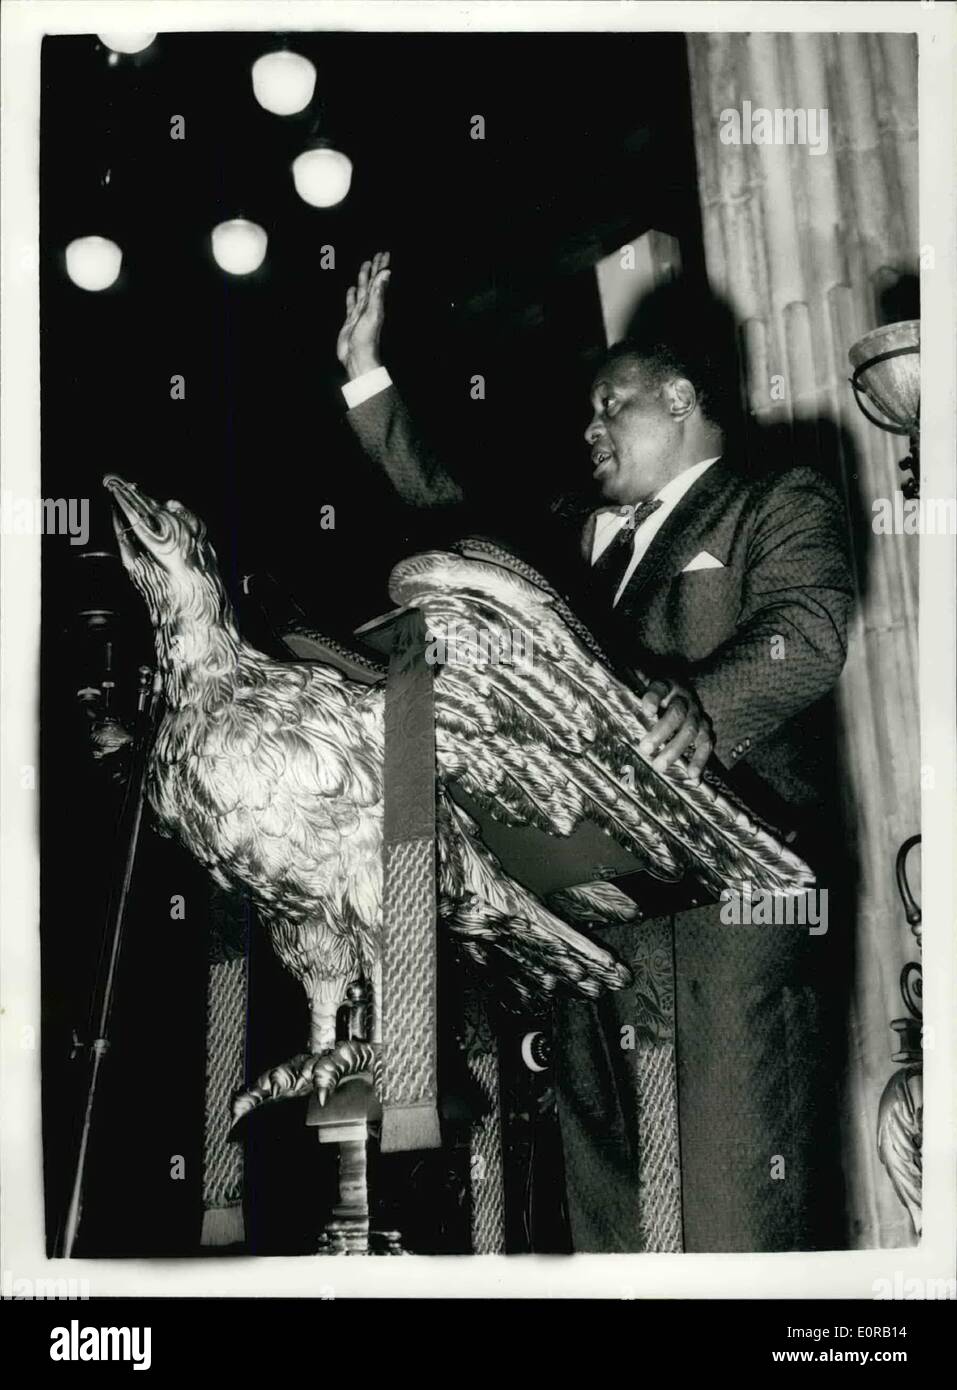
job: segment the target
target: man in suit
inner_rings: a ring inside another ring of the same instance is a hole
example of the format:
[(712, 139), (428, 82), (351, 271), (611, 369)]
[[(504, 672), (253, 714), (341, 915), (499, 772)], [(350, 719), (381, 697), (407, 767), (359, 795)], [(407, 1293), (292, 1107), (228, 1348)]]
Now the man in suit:
[[(606, 354), (594, 377), (586, 438), (600, 504), (589, 516), (579, 541), (591, 588), (589, 617), (616, 659), (651, 676), (642, 703), (653, 724), (642, 748), (662, 770), (681, 757), (698, 779), (712, 755), (749, 780), (741, 789), (760, 810), (773, 798), (773, 820), (791, 833), (805, 832), (827, 805), (834, 753), (822, 735), (820, 704), (841, 674), (852, 591), (843, 510), (834, 490), (815, 470), (800, 466), (763, 479), (750, 476), (726, 452), (718, 365), (693, 331), (682, 340), (667, 314)], [(657, 902), (641, 923), (602, 928), (601, 939), (635, 966), (640, 985), (594, 1003), (563, 1003), (557, 1008), (554, 1060), (574, 1248), (597, 1251), (799, 1249), (840, 1243), (835, 1109), (828, 1067), (827, 936), (794, 927), (729, 925), (720, 907), (653, 893), (635, 892), (637, 902)], [(418, 507), (461, 501), (459, 485), (422, 448), (379, 355), (389, 256), (363, 264), (337, 344), (351, 426), (405, 501)], [(656, 1021), (636, 1047), (634, 1023), (650, 1009)]]

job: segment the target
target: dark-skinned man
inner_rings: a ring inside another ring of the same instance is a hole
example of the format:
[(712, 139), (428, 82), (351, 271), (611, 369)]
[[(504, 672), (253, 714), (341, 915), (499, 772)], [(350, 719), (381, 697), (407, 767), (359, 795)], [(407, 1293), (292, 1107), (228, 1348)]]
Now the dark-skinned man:
[[(842, 670), (852, 590), (843, 511), (833, 488), (813, 469), (802, 467), (755, 479), (727, 453), (716, 360), (690, 335), (672, 331), (667, 314), (638, 337), (607, 352), (593, 380), (587, 433), (596, 497), (578, 540), (601, 637), (619, 663), (649, 673), (644, 712), (655, 721), (642, 748), (662, 770), (681, 757), (699, 778), (712, 754), (748, 783), (744, 793), (790, 831), (817, 818), (833, 789), (819, 706)], [(749, 1251), (815, 1248), (842, 1243), (833, 1074), (828, 1073), (828, 911), (815, 927), (730, 924), (717, 903), (695, 906), (678, 895), (656, 896), (635, 892), (644, 920), (600, 929), (601, 940), (633, 965), (637, 985), (593, 1003), (569, 1002), (555, 1007), (555, 1070), (573, 1247), (589, 1251)], [(461, 488), (421, 444), (379, 354), (390, 256), (378, 252), (349, 291), (338, 350), (350, 425), (405, 502), (418, 507), (448, 506), (462, 500)]]

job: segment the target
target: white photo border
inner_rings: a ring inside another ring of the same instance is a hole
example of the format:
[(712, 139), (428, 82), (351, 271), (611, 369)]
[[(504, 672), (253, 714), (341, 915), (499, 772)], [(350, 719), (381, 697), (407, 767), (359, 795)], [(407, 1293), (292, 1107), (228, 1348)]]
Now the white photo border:
[[(38, 793), (21, 788), (21, 768), (38, 762), (38, 687), (40, 620), (40, 538), (5, 536), (0, 547), (0, 1003), (0, 1269), (14, 1279), (86, 1279), (91, 1296), (388, 1296), (610, 1298), (871, 1298), (877, 1280), (954, 1278), (957, 1241), (955, 1023), (957, 1016), (957, 786), (957, 697), (955, 693), (955, 537), (920, 537), (920, 705), (922, 760), (948, 771), (922, 792), (923, 978), (925, 1016), (937, 1042), (924, 1058), (925, 1120), (923, 1151), (925, 1234), (918, 1248), (807, 1254), (410, 1257), (316, 1264), (310, 1258), (238, 1257), (167, 1260), (47, 1260), (44, 1251), (39, 1047), (22, 1047), (23, 1029), (39, 1030), (40, 994)], [(195, 0), (4, 0), (0, 75), (2, 238), (0, 276), (0, 484), (16, 496), (40, 493), (39, 291), (39, 214), (40, 44), (44, 33), (236, 31), (636, 31), (917, 32), (919, 45), (920, 243), (937, 247), (936, 268), (922, 270), (922, 472), (928, 496), (947, 497), (957, 492), (955, 205), (957, 9), (953, 3), (801, 3), (577, 3), (501, 0)]]

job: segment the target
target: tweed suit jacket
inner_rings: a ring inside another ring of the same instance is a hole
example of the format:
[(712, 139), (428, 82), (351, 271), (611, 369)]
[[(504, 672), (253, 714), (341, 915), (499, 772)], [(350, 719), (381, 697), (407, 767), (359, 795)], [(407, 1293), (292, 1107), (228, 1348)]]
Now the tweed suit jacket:
[[(664, 672), (692, 684), (714, 727), (717, 756), (728, 769), (745, 762), (789, 804), (802, 805), (819, 800), (834, 768), (816, 705), (835, 685), (845, 660), (852, 585), (843, 509), (833, 487), (815, 470), (801, 466), (764, 479), (751, 478), (722, 457), (687, 491), (654, 539), (612, 613), (604, 635), (614, 651), (653, 674)], [(585, 528), (584, 544), (589, 548), (594, 517)], [(709, 565), (687, 569), (702, 554)]]

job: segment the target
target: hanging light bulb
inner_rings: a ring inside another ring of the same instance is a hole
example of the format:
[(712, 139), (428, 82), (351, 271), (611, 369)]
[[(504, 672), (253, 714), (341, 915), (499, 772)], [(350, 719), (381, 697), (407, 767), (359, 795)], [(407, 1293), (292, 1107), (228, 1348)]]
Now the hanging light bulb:
[(233, 275), (247, 275), (258, 269), (264, 260), (268, 243), (267, 233), (260, 225), (243, 218), (235, 218), (218, 224), (211, 233), (213, 255), (220, 268)]
[(296, 190), (300, 197), (311, 206), (325, 208), (335, 206), (345, 198), (350, 188), (353, 168), (351, 160), (343, 153), (327, 146), (320, 146), (305, 151), (296, 158), (292, 166), (293, 177)]
[(66, 248), (66, 265), (69, 278), (79, 287), (88, 291), (101, 291), (112, 285), (116, 280), (120, 272), (122, 261), (122, 250), (109, 239), (95, 235), (74, 239)]
[(156, 38), (156, 33), (101, 33), (96, 36), (103, 44), (115, 53), (131, 54), (139, 52), (150, 46)]
[(261, 56), (252, 66), (252, 80), (254, 93), (258, 102), (267, 110), (277, 115), (288, 116), (302, 111), (312, 99), (316, 82), (316, 69), (310, 61), (298, 54), (285, 50), (281, 50)]

